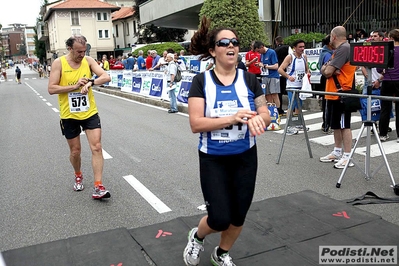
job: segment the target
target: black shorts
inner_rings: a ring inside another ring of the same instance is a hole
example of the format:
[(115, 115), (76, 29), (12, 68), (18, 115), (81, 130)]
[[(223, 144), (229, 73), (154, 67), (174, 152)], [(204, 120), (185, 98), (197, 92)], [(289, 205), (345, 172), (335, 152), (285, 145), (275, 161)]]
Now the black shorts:
[(326, 105), (326, 112), (325, 116), (326, 120), (326, 123), (330, 125), (331, 129), (350, 129), (351, 119), (351, 112), (345, 112), (344, 105), (340, 100), (327, 100)]
[(229, 225), (240, 226), (244, 224), (245, 218), (252, 202), (255, 188), (257, 169), (257, 150), (256, 145), (250, 149), (240, 154), (220, 156), (216, 155), (210, 155), (199, 151), (200, 169), (200, 178), (202, 191), (207, 208), (208, 216), (207, 222), (209, 227), (217, 231), (223, 231), (227, 229)]
[(96, 114), (87, 119), (83, 120), (69, 119), (61, 119), (60, 121), (60, 125), (62, 133), (67, 139), (72, 139), (76, 137), (80, 134), (82, 130), (91, 129), (101, 128), (101, 124), (99, 116), (97, 112)]
[(261, 85), (262, 83), (262, 77), (264, 77), (259, 74), (255, 74), (257, 79), (258, 80)]

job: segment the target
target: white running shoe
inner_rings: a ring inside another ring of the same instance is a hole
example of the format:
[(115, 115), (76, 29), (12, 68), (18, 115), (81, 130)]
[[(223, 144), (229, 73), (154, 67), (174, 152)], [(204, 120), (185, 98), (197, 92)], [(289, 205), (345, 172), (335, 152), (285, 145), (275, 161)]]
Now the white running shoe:
[(320, 157), (320, 162), (337, 162), (341, 159), (341, 155), (337, 155), (334, 151), (329, 154), (323, 157)]
[(232, 259), (229, 254), (230, 253), (225, 253), (220, 256), (217, 256), (217, 253), (218, 245), (214, 250), (211, 255), (211, 263), (215, 266), (235, 266), (237, 265), (233, 263)]
[(200, 259), (200, 254), (203, 250), (204, 252), (204, 246), (203, 248), (204, 241), (200, 242), (194, 238), (195, 233), (199, 230), (198, 229), (197, 227), (192, 229), (191, 230), (188, 235), (188, 242), (185, 249), (184, 248), (183, 257), (184, 261), (187, 266), (194, 266), (199, 265)]
[[(344, 169), (346, 164), (348, 163), (349, 159), (348, 157), (344, 158), (341, 158), (338, 162), (334, 164), (334, 168), (339, 169)], [(355, 165), (351, 162), (350, 161), (348, 167), (352, 167)]]

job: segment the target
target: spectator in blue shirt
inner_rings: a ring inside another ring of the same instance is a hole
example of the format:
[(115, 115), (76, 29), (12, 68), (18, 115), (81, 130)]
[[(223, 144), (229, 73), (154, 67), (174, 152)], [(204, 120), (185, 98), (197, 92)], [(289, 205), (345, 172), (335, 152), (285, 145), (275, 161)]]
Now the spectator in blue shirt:
[(254, 46), (255, 51), (261, 54), (261, 60), (258, 67), (261, 67), (262, 87), (265, 91), (266, 100), (271, 103), (275, 103), (277, 108), (280, 108), (280, 101), (278, 95), (280, 92), (280, 84), (279, 86), (280, 77), (278, 71), (278, 60), (276, 52), (273, 49), (265, 47), (263, 43), (259, 41), (255, 41)]
[(138, 67), (138, 70), (141, 71), (146, 70), (146, 66), (144, 57), (143, 56), (143, 52), (141, 49), (138, 53), (137, 63)]
[(125, 65), (125, 69), (130, 70), (132, 70), (134, 66), (135, 60), (132, 55), (132, 53), (128, 53), (127, 64)]
[(152, 68), (149, 70), (160, 70), (160, 66), (159, 66), (156, 68), (154, 67), (158, 65), (159, 59), (162, 58), (158, 55), (156, 50), (153, 50), (151, 54), (153, 57)]

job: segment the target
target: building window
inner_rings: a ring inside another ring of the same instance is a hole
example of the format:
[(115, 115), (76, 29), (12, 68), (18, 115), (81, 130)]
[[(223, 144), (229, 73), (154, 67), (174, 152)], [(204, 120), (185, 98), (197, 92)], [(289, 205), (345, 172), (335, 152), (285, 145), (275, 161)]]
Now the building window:
[(119, 34), (118, 25), (115, 25), (115, 29), (116, 37), (119, 37)]
[(137, 32), (137, 28), (136, 21), (133, 21), (133, 33), (136, 34)]
[(108, 19), (108, 13), (97, 13), (97, 20), (100, 21), (107, 21)]
[(79, 15), (78, 11), (71, 11), (71, 19), (72, 25), (80, 25), (79, 22)]
[(72, 35), (81, 35), (81, 29), (71, 29), (72, 33)]
[(99, 39), (105, 39), (109, 38), (109, 31), (107, 30), (100, 30), (99, 29), (98, 34)]
[(126, 35), (129, 36), (130, 34), (129, 26), (129, 22), (127, 22), (126, 25)]

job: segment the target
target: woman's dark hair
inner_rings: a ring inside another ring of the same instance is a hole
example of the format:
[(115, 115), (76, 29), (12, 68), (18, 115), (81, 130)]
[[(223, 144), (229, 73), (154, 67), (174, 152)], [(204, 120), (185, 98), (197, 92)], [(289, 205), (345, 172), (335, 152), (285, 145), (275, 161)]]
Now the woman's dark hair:
[(212, 57), (208, 49), (214, 49), (215, 47), (216, 37), (219, 32), (223, 30), (228, 30), (233, 32), (238, 39), (238, 34), (234, 29), (225, 27), (220, 27), (209, 31), (211, 20), (203, 16), (201, 20), (200, 26), (199, 30), (195, 33), (191, 39), (190, 52), (194, 55), (200, 55), (200, 59), (207, 58), (205, 59)]
[(82, 44), (86, 44), (87, 42), (87, 38), (82, 35), (72, 35), (71, 37), (67, 39), (65, 43), (67, 47), (71, 47), (72, 48), (74, 43), (77, 42)]

